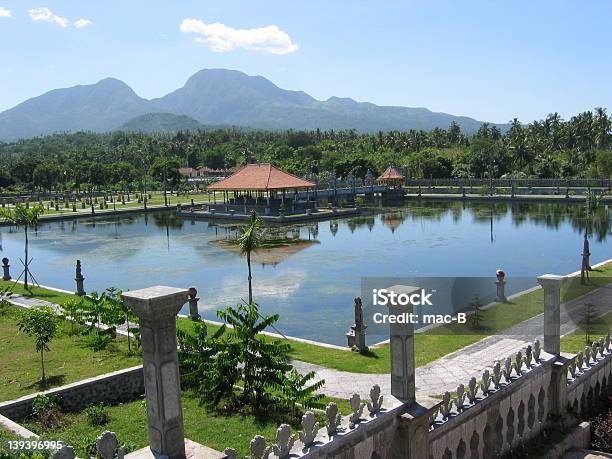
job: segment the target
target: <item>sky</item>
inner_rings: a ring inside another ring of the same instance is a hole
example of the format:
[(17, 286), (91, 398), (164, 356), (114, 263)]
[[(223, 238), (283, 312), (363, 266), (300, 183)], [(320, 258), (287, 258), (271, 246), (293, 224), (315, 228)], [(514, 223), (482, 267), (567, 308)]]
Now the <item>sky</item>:
[(303, 90), (319, 100), (337, 96), (384, 105), (402, 105), (473, 117), (479, 120), (504, 123), (516, 117), (525, 122), (544, 118), (548, 113), (557, 112), (566, 118), (597, 106), (612, 107), (612, 37), (609, 26), (612, 15), (611, 0), (368, 0), (174, 0), (35, 0), (0, 0), (0, 111), (52, 89), (94, 83), (109, 76), (123, 80), (144, 98), (160, 97), (184, 85), (189, 76), (202, 68), (228, 68), (266, 77), (283, 89)]

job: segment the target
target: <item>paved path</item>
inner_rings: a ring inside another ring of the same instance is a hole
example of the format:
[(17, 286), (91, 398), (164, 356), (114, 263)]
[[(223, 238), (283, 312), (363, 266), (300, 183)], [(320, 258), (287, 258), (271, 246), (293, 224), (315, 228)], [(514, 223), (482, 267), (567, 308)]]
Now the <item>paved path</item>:
[[(416, 369), (416, 380), (417, 392), (423, 395), (439, 395), (447, 391), (454, 391), (459, 383), (467, 384), (471, 377), (480, 378), (484, 369), (491, 368), (495, 360), (500, 360), (512, 355), (538, 339), (543, 343), (543, 313), (507, 329), (503, 334), (493, 335)], [(318, 378), (326, 381), (324, 391), (326, 395), (338, 398), (349, 398), (355, 391), (363, 397), (367, 396), (372, 385), (378, 383), (384, 393), (390, 393), (390, 374), (358, 374), (339, 371), (303, 362), (293, 361), (294, 365), (299, 372), (315, 371)], [(561, 335), (571, 333), (578, 327), (572, 320), (585, 302), (596, 304), (600, 316), (612, 311), (612, 283), (562, 306), (561, 321)]]
[[(416, 375), (417, 392), (422, 395), (439, 395), (447, 391), (455, 390), (458, 384), (468, 382), (472, 376), (480, 378), (484, 369), (491, 368), (494, 362), (512, 355), (538, 339), (543, 343), (543, 313), (507, 329), (503, 334), (491, 336), (438, 359), (422, 367), (417, 368)], [(390, 393), (390, 374), (368, 374), (344, 372), (300, 361), (293, 361), (294, 368), (303, 374), (310, 371), (316, 371), (317, 380), (325, 379), (324, 393), (330, 397), (348, 398), (355, 392), (364, 397), (368, 395), (371, 387), (375, 384), (379, 385), (383, 393)], [(578, 326), (571, 320), (576, 318), (578, 312), (585, 302), (596, 304), (600, 316), (612, 311), (612, 284), (609, 284), (562, 306), (561, 319), (561, 335), (573, 332)], [(8, 300), (12, 303), (24, 307), (31, 307), (37, 305), (47, 305), (59, 312), (59, 305), (45, 301), (14, 295)]]

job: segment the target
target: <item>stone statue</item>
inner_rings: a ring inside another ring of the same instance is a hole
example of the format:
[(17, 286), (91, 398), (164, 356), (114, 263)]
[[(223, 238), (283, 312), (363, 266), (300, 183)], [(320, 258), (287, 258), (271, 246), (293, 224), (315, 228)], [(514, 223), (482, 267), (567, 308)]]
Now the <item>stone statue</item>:
[(76, 294), (79, 296), (84, 296), (86, 293), (84, 289), (84, 278), (82, 274), (81, 265), (81, 261), (77, 259), (76, 263), (75, 276), (75, 280), (77, 289), (76, 290)]
[(355, 323), (351, 326), (349, 331), (346, 334), (349, 348), (357, 352), (364, 352), (368, 350), (366, 343), (366, 332), (367, 326), (364, 325), (363, 318), (363, 309), (361, 297), (354, 298), (354, 309)]
[(354, 299), (354, 304), (355, 324), (355, 328), (359, 330), (363, 328), (363, 318), (362, 301), (360, 297), (358, 297)]

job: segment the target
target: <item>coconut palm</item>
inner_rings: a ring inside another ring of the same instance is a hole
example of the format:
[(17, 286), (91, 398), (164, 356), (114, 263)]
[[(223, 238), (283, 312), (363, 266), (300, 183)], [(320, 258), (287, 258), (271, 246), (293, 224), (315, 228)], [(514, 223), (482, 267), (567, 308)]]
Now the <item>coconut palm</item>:
[(251, 259), (251, 252), (256, 249), (261, 245), (262, 238), (261, 219), (259, 219), (255, 211), (253, 211), (248, 225), (242, 229), (242, 233), (238, 240), (240, 248), (241, 254), (246, 256), (248, 271), (248, 286), (249, 298), (248, 302), (250, 305), (253, 301), (252, 292), (252, 282)]
[(29, 246), (28, 229), (37, 227), (40, 215), (44, 212), (43, 206), (37, 205), (29, 208), (18, 202), (12, 209), (8, 208), (2, 209), (0, 213), (0, 217), (6, 222), (24, 229), (25, 239), (24, 247), (25, 249), (25, 258), (23, 262), (24, 266), (24, 287), (28, 289), (28, 275), (31, 274), (29, 270), (29, 261), (30, 263), (28, 252)]

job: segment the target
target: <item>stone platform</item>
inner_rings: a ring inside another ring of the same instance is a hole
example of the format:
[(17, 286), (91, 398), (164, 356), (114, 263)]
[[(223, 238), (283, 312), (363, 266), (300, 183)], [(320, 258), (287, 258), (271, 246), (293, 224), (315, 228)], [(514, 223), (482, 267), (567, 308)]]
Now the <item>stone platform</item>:
[[(321, 210), (310, 213), (293, 214), (280, 216), (281, 215), (259, 215), (259, 217), (264, 223), (282, 224), (286, 224), (324, 220), (356, 215), (360, 214), (360, 208), (338, 208), (334, 210)], [(250, 220), (251, 214), (240, 213), (224, 212), (201, 210), (179, 210), (176, 215), (181, 218), (193, 220), (205, 220), (232, 221), (245, 222)]]

